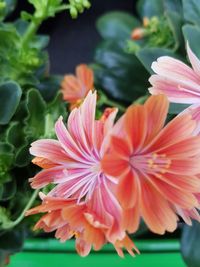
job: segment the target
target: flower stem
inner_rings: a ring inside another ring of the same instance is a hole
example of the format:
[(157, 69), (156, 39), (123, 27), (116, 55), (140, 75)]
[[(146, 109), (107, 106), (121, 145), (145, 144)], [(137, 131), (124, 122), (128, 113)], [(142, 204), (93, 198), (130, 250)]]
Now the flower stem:
[(3, 226), (3, 229), (7, 230), (13, 228), (21, 222), (24, 218), (26, 212), (30, 207), (31, 209), (31, 207), (37, 196), (39, 191), (39, 189), (38, 189), (34, 191), (30, 199), (24, 209), (20, 215), (15, 221), (10, 221), (9, 223), (5, 223), (7, 224)]
[(29, 41), (34, 35), (37, 31), (42, 22), (43, 19), (38, 20), (36, 21), (37, 20), (31, 21), (31, 22), (28, 27), (23, 37), (22, 38), (22, 46), (26, 46)]

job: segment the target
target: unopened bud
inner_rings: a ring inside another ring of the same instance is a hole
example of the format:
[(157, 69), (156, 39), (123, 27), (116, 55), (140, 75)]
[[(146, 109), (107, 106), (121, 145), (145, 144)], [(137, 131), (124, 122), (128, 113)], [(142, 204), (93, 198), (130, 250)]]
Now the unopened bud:
[(78, 14), (78, 13), (77, 9), (73, 6), (71, 6), (70, 9), (70, 14), (73, 19), (77, 18)]
[(144, 17), (143, 20), (143, 25), (144, 27), (148, 27), (150, 21), (148, 17)]
[(131, 39), (135, 40), (139, 40), (143, 38), (144, 36), (145, 38), (145, 29), (141, 28), (136, 28), (132, 31), (131, 35)]
[(77, 10), (78, 10), (79, 13), (82, 13), (84, 11), (84, 7), (83, 7), (82, 3), (76, 3), (75, 5)]
[(83, 0), (83, 6), (88, 9), (91, 7), (91, 3), (87, 0)]

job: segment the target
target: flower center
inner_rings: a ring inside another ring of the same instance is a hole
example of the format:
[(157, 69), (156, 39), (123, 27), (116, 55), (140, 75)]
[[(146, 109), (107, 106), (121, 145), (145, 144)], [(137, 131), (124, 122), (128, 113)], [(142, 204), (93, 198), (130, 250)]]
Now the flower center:
[(171, 160), (167, 158), (165, 154), (160, 154), (152, 153), (154, 154), (140, 155), (133, 155), (130, 159), (130, 163), (132, 167), (136, 170), (137, 170), (150, 173), (165, 173), (169, 168), (171, 164)]
[(94, 165), (92, 165), (90, 169), (92, 173), (97, 174), (101, 172), (101, 167), (100, 162), (95, 163)]

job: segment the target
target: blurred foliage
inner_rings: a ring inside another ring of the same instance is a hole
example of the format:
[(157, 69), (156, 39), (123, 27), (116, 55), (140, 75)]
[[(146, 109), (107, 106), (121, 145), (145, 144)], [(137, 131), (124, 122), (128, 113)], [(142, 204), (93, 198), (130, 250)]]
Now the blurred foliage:
[(54, 16), (59, 12), (64, 10), (68, 10), (73, 19), (86, 8), (90, 8), (90, 4), (88, 0), (79, 0), (81, 1), (69, 0), (68, 2), (60, 0), (27, 0), (34, 8), (34, 13), (32, 14), (22, 11), (20, 18), (12, 22), (7, 22), (6, 18), (15, 8), (17, 4), (17, 0), (0, 0), (0, 67), (1, 71), (0, 78), (0, 185), (0, 266), (3, 266), (5, 258), (12, 253), (19, 251), (22, 247), (24, 237), (27, 231), (33, 223), (34, 219), (27, 218), (23, 221), (25, 208), (29, 208), (35, 199), (37, 191), (33, 193), (28, 183), (28, 178), (34, 176), (37, 170), (31, 163), (31, 158), (29, 154), (30, 143), (37, 139), (54, 137), (54, 126), (55, 122), (61, 114), (66, 118), (67, 114), (66, 105), (62, 100), (61, 93), (57, 91), (60, 89), (60, 76), (49, 75), (49, 60), (48, 55), (45, 49), (49, 41), (49, 37), (37, 34), (38, 29), (44, 20)]

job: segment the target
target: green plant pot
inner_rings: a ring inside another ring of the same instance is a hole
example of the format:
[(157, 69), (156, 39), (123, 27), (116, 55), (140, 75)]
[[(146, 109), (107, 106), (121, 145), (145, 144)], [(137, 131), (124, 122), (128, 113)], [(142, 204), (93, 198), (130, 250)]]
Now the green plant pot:
[(12, 256), (9, 267), (42, 267), (46, 266), (50, 267), (61, 266), (89, 267), (92, 266), (98, 267), (99, 266), (109, 266), (111, 265), (116, 267), (120, 266), (143, 267), (160, 266), (165, 267), (169, 267), (169, 263), (177, 267), (186, 267), (181, 257), (180, 250), (180, 246), (178, 240), (142, 240), (136, 243), (137, 247), (140, 249), (141, 255), (137, 255), (134, 259), (126, 253), (124, 259), (119, 258), (112, 246), (106, 245), (104, 249), (98, 252), (92, 252), (89, 256), (82, 258), (76, 254), (73, 241), (69, 241), (64, 244), (59, 243), (57, 240), (51, 239), (33, 239), (25, 241), (24, 250), (20, 253)]

